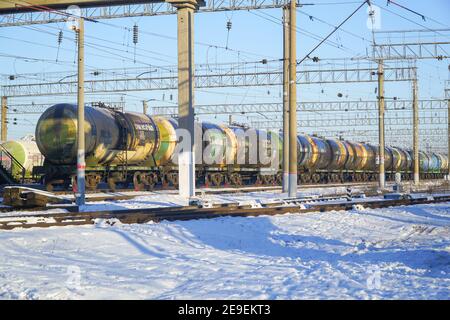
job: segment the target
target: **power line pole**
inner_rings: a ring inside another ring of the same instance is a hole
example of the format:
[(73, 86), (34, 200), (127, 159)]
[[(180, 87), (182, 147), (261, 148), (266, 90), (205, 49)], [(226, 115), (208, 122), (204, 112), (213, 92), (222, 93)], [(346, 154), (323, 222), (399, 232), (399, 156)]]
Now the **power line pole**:
[(283, 173), (282, 192), (288, 192), (289, 186), (289, 60), (289, 36), (289, 9), (286, 5), (283, 9), (283, 77), (283, 152), (282, 165)]
[(148, 104), (146, 100), (143, 100), (143, 114), (145, 114), (145, 116), (148, 112)]
[(1, 142), (6, 142), (7, 140), (7, 98), (6, 96), (2, 96), (1, 99), (1, 136), (0, 138)]
[(289, 197), (296, 197), (297, 193), (297, 120), (296, 109), (297, 105), (296, 98), (296, 45), (296, 0), (291, 0), (290, 5), (290, 14), (289, 23), (290, 21), (289, 40), (290, 51), (289, 58)]
[(78, 91), (77, 104), (78, 102), (77, 123), (78, 126), (77, 131), (78, 138), (77, 157), (77, 185), (76, 202), (78, 206), (85, 205), (85, 166), (86, 168), (85, 159), (85, 136), (84, 123), (85, 119), (84, 108), (84, 18), (78, 18), (78, 27), (75, 31), (78, 35)]
[(413, 164), (414, 184), (417, 185), (419, 184), (419, 117), (418, 96), (418, 92), (417, 79), (416, 76), (412, 83), (413, 97), (413, 152), (414, 156), (413, 159), (414, 163)]
[(182, 129), (187, 136), (182, 138), (187, 140), (178, 157), (179, 177), (179, 194), (185, 198), (189, 198), (195, 196), (195, 156), (194, 103), (194, 10), (198, 9), (198, 4), (196, 0), (185, 1), (173, 0), (169, 0), (177, 9), (177, 20), (178, 26), (177, 30), (178, 48), (178, 102), (179, 106), (178, 113), (178, 117), (179, 129)]
[(383, 60), (379, 60), (378, 63), (378, 102), (379, 122), (378, 120), (379, 128), (379, 153), (378, 157), (379, 167), (379, 188), (385, 188), (385, 151), (384, 120), (385, 106), (384, 101), (385, 103), (384, 92), (384, 71)]

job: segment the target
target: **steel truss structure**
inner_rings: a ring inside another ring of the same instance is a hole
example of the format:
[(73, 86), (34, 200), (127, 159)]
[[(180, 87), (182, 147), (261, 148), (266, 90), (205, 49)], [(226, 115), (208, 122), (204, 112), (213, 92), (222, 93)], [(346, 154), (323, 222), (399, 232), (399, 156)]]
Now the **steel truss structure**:
[[(195, 105), (195, 111), (196, 115), (209, 115), (248, 114), (259, 114), (276, 113), (280, 114), (282, 111), (282, 103), (248, 103), (244, 104), (215, 104)], [(376, 112), (378, 108), (377, 101), (338, 101), (316, 102), (299, 102), (296, 109), (301, 112), (306, 112), (321, 113), (325, 112), (329, 113), (344, 112)], [(419, 100), (419, 110), (447, 110), (447, 103), (443, 100)], [(412, 110), (412, 100), (398, 100), (396, 101), (386, 101), (387, 111), (396, 110), (394, 111)], [(178, 112), (177, 106), (157, 106), (152, 108), (152, 114), (157, 115), (176, 116)]]
[[(450, 29), (440, 29), (434, 30), (431, 29), (427, 30), (413, 30), (376, 32), (377, 35), (384, 34), (387, 39), (382, 42), (373, 45), (373, 59), (392, 60), (404, 60), (411, 59), (415, 60), (420, 59), (434, 59), (441, 60), (450, 58), (450, 45), (448, 32), (450, 32)], [(411, 38), (411, 33), (417, 33), (418, 41), (412, 41), (406, 40)]]
[[(176, 14), (176, 9), (171, 3), (161, 2), (162, 3), (138, 4), (122, 5), (116, 6), (89, 8), (85, 8), (81, 9), (81, 15), (86, 18), (93, 20), (134, 17), (151, 16)], [(289, 3), (289, 0), (211, 0), (206, 2), (206, 5), (199, 8), (198, 13), (209, 12), (231, 11), (244, 10), (265, 9), (280, 8)], [(0, 27), (4, 27), (19, 26), (35, 24), (44, 24), (61, 22), (65, 22), (67, 18), (56, 12), (48, 11), (37, 11), (33, 12), (12, 14), (0, 16)]]
[[(336, 130), (325, 129), (303, 130), (299, 131), (299, 133), (306, 133), (329, 138), (334, 137), (356, 137), (356, 141), (364, 141), (364, 138), (372, 137), (378, 140), (378, 131), (375, 127), (374, 129), (369, 128), (367, 129), (358, 129)], [(419, 129), (420, 134), (426, 135), (431, 137), (433, 136), (437, 136), (440, 138), (448, 133), (446, 128), (429, 128), (427, 129)], [(395, 138), (407, 138), (411, 141), (412, 132), (412, 128), (403, 128), (395, 130)]]
[[(376, 127), (370, 128), (360, 128), (336, 130), (337, 129), (332, 130), (325, 128), (303, 128), (299, 133), (316, 135), (321, 137), (332, 138), (340, 138), (355, 141), (376, 144), (378, 143), (378, 131)], [(447, 153), (447, 147), (445, 143), (447, 138), (447, 128), (443, 127), (438, 128), (419, 129), (419, 133), (422, 138), (419, 143), (420, 148), (429, 152), (438, 152)], [(413, 132), (412, 128), (400, 128), (390, 129), (386, 128), (386, 145), (399, 146), (399, 147), (410, 148), (412, 147), (412, 138)]]
[[(85, 93), (100, 93), (134, 91), (167, 90), (178, 88), (177, 73), (174, 71), (160, 75), (152, 76), (152, 71), (148, 71), (136, 76), (125, 75), (117, 73), (110, 77), (102, 77), (103, 74), (112, 74), (110, 70), (100, 70), (93, 74), (88, 74), (85, 80)], [(283, 72), (271, 70), (267, 71), (241, 71), (230, 68), (228, 72), (218, 74), (207, 71), (197, 72), (195, 78), (195, 88), (221, 88), (226, 87), (269, 86), (281, 85), (283, 80)], [(344, 68), (340, 69), (314, 69), (297, 71), (297, 84), (350, 83), (377, 82), (376, 69), (370, 68)], [(30, 80), (17, 84), (10, 84), (2, 86), (2, 95), (10, 97), (43, 96), (77, 94), (77, 81), (68, 79), (73, 75), (67, 75), (58, 81), (50, 81), (34, 82)], [(386, 67), (385, 72), (385, 81), (412, 81), (416, 76), (416, 67)], [(97, 81), (95, 74), (100, 77)]]
[[(42, 114), (46, 109), (57, 103), (15, 103), (8, 106), (8, 114), (12, 115), (16, 114), (31, 115), (35, 114), (38, 115)], [(119, 108), (124, 109), (125, 107), (125, 101), (109, 102), (100, 101), (95, 101), (85, 103), (89, 105), (101, 103), (105, 103), (107, 105), (115, 108)]]
[[(374, 117), (369, 118), (365, 116), (355, 119), (341, 117), (340, 119), (336, 118), (324, 119), (325, 118), (317, 119), (318, 118), (310, 119), (299, 119), (297, 122), (299, 128), (337, 127), (335, 126), (350, 127), (359, 127), (376, 126), (378, 123), (378, 118)], [(251, 127), (259, 129), (264, 129), (282, 128), (282, 119), (278, 118), (272, 119), (272, 116), (270, 120), (252, 120), (250, 123)], [(398, 126), (405, 125), (412, 126), (413, 121), (412, 117), (404, 117), (406, 116), (398, 117), (399, 116), (391, 118), (385, 118), (385, 125), (388, 126), (393, 125)], [(447, 125), (447, 118), (437, 117), (438, 118), (430, 117), (420, 117), (420, 125)]]

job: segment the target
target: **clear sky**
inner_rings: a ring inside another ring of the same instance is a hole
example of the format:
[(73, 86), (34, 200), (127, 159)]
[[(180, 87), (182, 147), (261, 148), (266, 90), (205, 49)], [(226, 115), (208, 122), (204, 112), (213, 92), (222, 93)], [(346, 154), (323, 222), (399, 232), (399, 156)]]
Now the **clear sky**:
[[(213, 13), (200, 13), (195, 15), (195, 60), (197, 64), (208, 64), (213, 68), (216, 63), (228, 62), (252, 65), (261, 59), (276, 60), (282, 58), (282, 9)], [(86, 57), (87, 73), (97, 68), (122, 68), (143, 67), (176, 65), (176, 15), (104, 20), (108, 24), (86, 22)], [(76, 71), (74, 35), (64, 23), (55, 24), (0, 28), (0, 70), (2, 84), (10, 83), (7, 79), (9, 75), (62, 71), (72, 74)], [(298, 26), (301, 30), (297, 34), (297, 59), (300, 59), (337, 25), (345, 19), (363, 1), (337, 0), (305, 0), (297, 15)], [(396, 0), (401, 4), (426, 16), (425, 21), (420, 17), (383, 0), (376, 0), (371, 2), (381, 8), (380, 31), (415, 29), (450, 29), (449, 13), (450, 9), (450, 0)], [(321, 58), (350, 58), (364, 55), (371, 50), (372, 33), (367, 26), (368, 13), (366, 5), (352, 17), (349, 21), (312, 55)], [(195, 103), (200, 104), (270, 102), (281, 102), (281, 86), (270, 87), (207, 89), (196, 90)], [(298, 100), (303, 101), (374, 100), (376, 83), (364, 84), (342, 84), (306, 85), (298, 87)], [(443, 97), (445, 81), (449, 79), (449, 61), (426, 60), (418, 62), (419, 72), (419, 94), (421, 99)], [(148, 106), (176, 106), (176, 92), (149, 91), (120, 94), (96, 95), (85, 100), (118, 101), (122, 98), (126, 103), (126, 109), (130, 111), (142, 111), (142, 99), (152, 99)], [(33, 133), (37, 116), (15, 115), (18, 125), (10, 125), (9, 138), (18, 138), (28, 133)], [(386, 96), (411, 99), (411, 85), (407, 83), (386, 83)], [(40, 102), (75, 101), (75, 97), (39, 98), (15, 99), (10, 103), (23, 102)], [(123, 27), (132, 28), (134, 24), (138, 24), (140, 32), (135, 57), (132, 33)], [(323, 61), (317, 67), (324, 68), (340, 68), (345, 66), (342, 61)], [(431, 40), (450, 40), (450, 32), (432, 33)], [(236, 121), (248, 122), (252, 119), (248, 115), (235, 116)], [(227, 30), (226, 24), (229, 20), (232, 24), (228, 37), (228, 50), (221, 48), (227, 46)], [(63, 30), (63, 39), (59, 49), (57, 39), (59, 30)], [(220, 122), (227, 118), (210, 116), (208, 120)], [(412, 40), (418, 40), (414, 32)], [(37, 61), (24, 58), (44, 59)], [(268, 116), (260, 115), (263, 121)], [(278, 61), (275, 66), (282, 67)]]

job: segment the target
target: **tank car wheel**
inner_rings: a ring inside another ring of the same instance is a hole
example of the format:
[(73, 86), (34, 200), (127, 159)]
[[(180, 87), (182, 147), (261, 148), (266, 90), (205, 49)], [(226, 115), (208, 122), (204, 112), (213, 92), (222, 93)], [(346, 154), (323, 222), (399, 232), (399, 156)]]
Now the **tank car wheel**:
[(52, 177), (51, 175), (46, 175), (48, 176), (43, 176), (41, 179), (41, 185), (42, 183), (45, 187), (47, 191), (52, 192), (54, 190)]
[(347, 178), (346, 181), (351, 182), (355, 182), (355, 175), (353, 173), (349, 173)]
[(143, 175), (140, 173), (142, 172), (135, 172), (133, 175), (133, 186), (135, 191), (141, 191), (143, 190), (145, 185), (144, 182)]
[(240, 175), (241, 174), (234, 173), (230, 175), (230, 181), (233, 186), (241, 186), (242, 184), (242, 179)]
[(269, 179), (268, 175), (261, 175), (261, 181), (262, 183), (260, 184), (264, 185), (268, 185), (269, 183)]
[(218, 173), (216, 173), (211, 175), (211, 179), (215, 187), (216, 185), (217, 187), (221, 185), (223, 181), (223, 177), (222, 174)]
[(299, 181), (302, 183), (306, 183), (306, 179), (304, 174), (300, 174), (299, 177)]
[(48, 192), (52, 192), (54, 189), (54, 187), (51, 181), (46, 183), (45, 184), (46, 189)]
[(264, 184), (267, 185), (273, 185), (275, 183), (275, 179), (274, 175), (264, 175)]
[(93, 191), (91, 190), (96, 190), (99, 183), (101, 179), (102, 178), (98, 175), (87, 175), (86, 178), (86, 187), (87, 189)]
[(164, 189), (168, 188), (169, 184), (168, 179), (166, 174), (164, 174), (161, 178), (161, 184), (163, 189)]
[(282, 185), (283, 179), (283, 175), (282, 173), (278, 173), (276, 176), (276, 184), (278, 185)]
[(335, 175), (335, 181), (333, 182), (339, 183), (337, 182), (342, 182), (343, 180), (343, 179), (342, 175), (336, 174)]
[(261, 175), (261, 184), (264, 185), (268, 185), (270, 182), (269, 176), (267, 175)]
[(270, 175), (270, 183), (271, 185), (275, 185), (276, 181), (276, 176), (274, 175)]
[(210, 185), (210, 177), (208, 173), (206, 173), (204, 179), (204, 185), (207, 189)]
[(318, 183), (320, 182), (320, 175), (316, 173), (312, 175), (312, 181), (317, 184)]
[(149, 191), (153, 191), (154, 188), (158, 181), (158, 175), (155, 173), (150, 173), (152, 174), (148, 175), (146, 189)]
[(74, 193), (78, 192), (78, 189), (77, 176), (75, 176), (75, 175), (71, 177), (71, 180), (72, 190)]
[(107, 182), (108, 186), (111, 191), (115, 191), (116, 189), (116, 183), (115, 179), (111, 178), (108, 178)]
[(179, 181), (178, 176), (178, 174), (176, 173), (169, 173), (167, 176), (169, 182), (173, 184), (172, 185), (176, 188), (178, 188)]
[(92, 185), (88, 183), (86, 185), (86, 189), (90, 191), (93, 191), (97, 189), (97, 184), (92, 184)]
[(329, 176), (328, 181), (328, 183), (334, 183), (335, 181), (335, 174), (331, 173)]
[(334, 173), (331, 175), (331, 180), (334, 184), (335, 183), (339, 182), (340, 179), (338, 174)]

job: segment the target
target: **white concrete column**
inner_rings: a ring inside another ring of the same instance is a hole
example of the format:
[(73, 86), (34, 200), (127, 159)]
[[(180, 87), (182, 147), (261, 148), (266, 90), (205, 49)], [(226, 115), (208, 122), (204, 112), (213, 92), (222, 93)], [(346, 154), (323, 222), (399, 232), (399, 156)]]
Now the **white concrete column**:
[(179, 128), (184, 130), (189, 133), (190, 137), (184, 137), (190, 141), (184, 145), (188, 147), (182, 149), (178, 157), (179, 175), (179, 194), (184, 197), (189, 198), (195, 196), (195, 151), (194, 126), (194, 50), (194, 12), (198, 7), (198, 2), (195, 0), (168, 0), (168, 2), (173, 4), (177, 9), (178, 41), (178, 105), (179, 103), (178, 116)]

